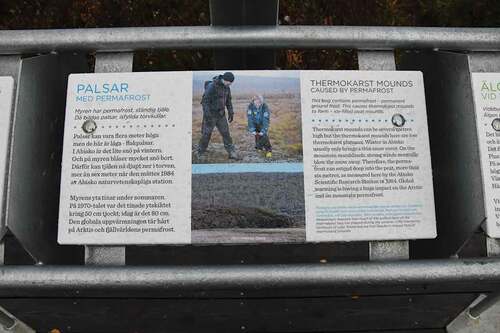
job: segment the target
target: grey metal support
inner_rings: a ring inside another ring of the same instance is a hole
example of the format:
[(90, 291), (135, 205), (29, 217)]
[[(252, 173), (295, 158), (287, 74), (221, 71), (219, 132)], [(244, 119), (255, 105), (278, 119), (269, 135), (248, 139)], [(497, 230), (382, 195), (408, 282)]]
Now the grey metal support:
[(404, 240), (405, 241), (373, 241), (369, 242), (369, 256), (370, 260), (374, 261), (381, 260), (405, 260), (409, 259), (409, 245), (408, 241)]
[(485, 333), (498, 333), (500, 329), (500, 323), (498, 320), (500, 307), (496, 306), (487, 300), (489, 299), (483, 294), (473, 301), (471, 305), (465, 309), (447, 325), (446, 332), (451, 333), (474, 333), (478, 332)]
[(402, 55), (399, 68), (406, 70), (418, 70), (423, 72), (426, 94), (427, 113), (431, 148), (438, 238), (431, 240), (420, 240), (412, 243), (412, 254), (418, 258), (441, 258), (457, 256), (478, 229), (485, 218), (481, 170), (479, 160), (478, 139), (471, 85), (471, 73), (480, 69), (477, 57), (484, 58), (487, 54), (428, 50), (426, 51), (407, 51)]
[(120, 72), (132, 72), (133, 68), (133, 52), (125, 52), (123, 53), (97, 53), (95, 57), (95, 73)]
[(487, 255), (490, 257), (500, 257), (500, 239), (490, 238), (491, 237), (486, 237), (486, 243)]
[[(483, 313), (494, 306), (500, 303), (500, 291), (498, 292), (487, 295), (479, 300), (477, 304), (469, 308), (469, 314), (474, 320), (480, 317), (482, 313)], [(491, 238), (486, 235), (486, 245), (487, 253), (488, 257), (500, 257), (500, 239)]]
[(182, 291), (222, 291), (246, 290), (260, 291), (264, 290), (323, 289), (335, 289), (340, 295), (347, 290), (371, 289), (380, 292), (383, 286), (396, 287), (424, 286), (429, 291), (432, 285), (448, 286), (459, 285), (459, 290), (463, 290), (466, 284), (473, 285), (469, 290), (492, 290), (500, 284), (500, 259), (482, 258), (480, 259), (448, 260), (424, 260), (326, 264), (248, 265), (176, 266), (123, 266), (119, 267), (61, 266), (0, 266), (0, 293), (2, 297), (40, 296), (71, 295), (67, 292), (71, 292), (82, 297), (96, 291), (99, 298), (114, 294), (128, 297), (128, 295), (152, 292), (151, 297), (157, 297), (164, 292), (178, 294)]
[(475, 305), (469, 308), (469, 314), (472, 318), (476, 319), (480, 317), (482, 313), (494, 306), (499, 302), (500, 302), (500, 292), (498, 292), (489, 295), (485, 298)]
[(85, 246), (85, 265), (110, 265), (114, 266), (125, 265), (126, 253), (126, 246)]
[(8, 229), (27, 253), (39, 264), (67, 264), (75, 261), (81, 254), (81, 250), (73, 246), (60, 247), (57, 243), (57, 212), (59, 193), (60, 163), (65, 109), (65, 99), (68, 74), (87, 71), (87, 62), (84, 56), (73, 54), (64, 54), (53, 53), (22, 58), (18, 64), (15, 98), (10, 137), (7, 178), (5, 220)]
[(36, 333), (35, 331), (23, 322), (18, 319), (8, 312), (4, 308), (0, 307), (0, 333)]
[(394, 57), (394, 53), (391, 49), (390, 51), (358, 51), (358, 64), (360, 70), (396, 70), (395, 58)]
[[(251, 26), (276, 26), (278, 23), (278, 14), (279, 0), (210, 0), (210, 18), (212, 26), (240, 26), (244, 25)], [(214, 51), (214, 60), (216, 69), (272, 69), (275, 65), (275, 51), (270, 49), (258, 49), (249, 48), (244, 50), (238, 49), (226, 49)]]
[[(409, 259), (409, 246), (408, 241), (373, 241), (369, 243), (369, 254), (370, 260), (405, 260)], [(396, 70), (395, 60), (393, 51), (358, 51), (358, 62), (360, 70)]]
[(17, 81), (19, 73), (19, 69), (20, 65), (21, 57), (20, 55), (8, 55), (4, 56), (0, 56), (0, 76), (11, 76), (13, 77), (15, 81)]
[(489, 51), (500, 50), (500, 28), (445, 28), (423, 27), (319, 26), (240, 26), (236, 27), (174, 26), (172, 27), (69, 29), (12, 30), (0, 31), (0, 54), (31, 53), (56, 51), (74, 51), (127, 52), (144, 49), (202, 49), (247, 48), (251, 47), (268, 48), (342, 48), (368, 50), (419, 49), (436, 49), (466, 51)]
[(15, 324), (15, 320), (6, 313), (2, 311), (0, 311), (0, 327), (3, 329), (8, 330), (14, 326)]
[[(88, 265), (111, 265), (116, 266), (121, 265), (125, 265), (126, 261), (126, 246), (85, 246), (85, 263)], [(133, 68), (133, 52), (128, 53), (97, 53), (95, 61), (95, 73), (114, 72), (132, 72)]]
[[(498, 331), (496, 320), (487, 319), (480, 318), (485, 312), (493, 307), (498, 307), (500, 300), (500, 291), (485, 295), (481, 295), (461, 314), (449, 325), (448, 329), (449, 333), (460, 332), (466, 333), (475, 331), (477, 329), (482, 331), (486, 330), (483, 326), (487, 325), (492, 331)], [(480, 53), (472, 53), (467, 56), (469, 73), (480, 72), (500, 72), (500, 53), (490, 52), (484, 52)], [(500, 239), (496, 239), (485, 236), (487, 257), (496, 257), (500, 256)], [(479, 225), (483, 221), (476, 221), (476, 225)], [(484, 186), (481, 181), (478, 186)], [(483, 192), (480, 188), (475, 191)], [(480, 213), (485, 214), (483, 208)]]

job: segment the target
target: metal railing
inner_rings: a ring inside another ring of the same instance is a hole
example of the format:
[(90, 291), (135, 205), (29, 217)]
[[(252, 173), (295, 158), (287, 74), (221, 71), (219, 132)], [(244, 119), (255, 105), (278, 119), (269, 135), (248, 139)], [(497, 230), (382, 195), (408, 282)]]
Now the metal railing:
[[(376, 290), (381, 287), (400, 286), (423, 286), (431, 291), (433, 286), (450, 284), (449, 288), (453, 289), (453, 285), (471, 283), (477, 286), (467, 291), (496, 288), (500, 288), (500, 259), (468, 259), (464, 260), (426, 260), (332, 264), (247, 265), (195, 266), (124, 266), (120, 267), (78, 266), (26, 266), (0, 267), (0, 296), (4, 297), (24, 295), (37, 295), (52, 296), (71, 293), (82, 296), (91, 291), (99, 291), (102, 298), (112, 293), (124, 295), (131, 292), (154, 292), (154, 298), (166, 292), (223, 290), (228, 291), (276, 290), (300, 288), (304, 290), (336, 288), (336, 292), (342, 294), (351, 293), (362, 288)], [(411, 293), (412, 289), (405, 290)]]
[[(50, 296), (57, 294), (74, 296), (83, 294), (87, 291), (110, 291), (120, 296), (128, 295), (132, 291), (144, 295), (148, 292), (174, 292), (202, 290), (264, 290), (288, 288), (333, 288), (340, 294), (351, 293), (362, 288), (394, 287), (401, 292), (412, 292), (409, 288), (401, 289), (402, 286), (416, 285), (429, 287), (442, 286), (448, 283), (461, 285), (461, 290), (472, 292), (494, 292), (500, 290), (500, 258), (476, 259), (421, 260), (352, 263), (346, 264), (322, 264), (244, 265), (147, 267), (127, 266), (117, 267), (63, 266), (0, 266), (0, 297), (16, 297), (24, 295)], [(42, 53), (87, 52), (110, 53), (108, 61), (112, 63), (122, 52), (127, 64), (131, 65), (131, 52), (144, 49), (263, 48), (343, 48), (367, 51), (361, 58), (366, 62), (373, 55), (370, 51), (391, 51), (395, 49), (434, 49), (464, 51), (500, 51), (500, 28), (455, 28), (291, 26), (270, 27), (265, 26), (216, 27), (166, 27), (0, 31), (0, 55), (18, 55)], [(124, 262), (124, 250), (118, 248), (120, 263)], [(389, 62), (393, 66), (394, 59), (390, 57)], [(407, 251), (407, 243), (402, 246)], [(396, 252), (395, 259), (401, 255)]]
[(493, 51), (500, 50), (500, 28), (439, 28), (417, 27), (372, 27), (350, 26), (250, 26), (224, 27), (190, 26), (181, 27), (173, 27), (70, 29), (50, 30), (8, 30), (0, 31), (0, 54), (76, 51), (123, 52), (145, 49), (159, 49), (246, 48), (250, 47), (269, 48), (341, 48), (365, 50), (418, 49), (439, 49), (469, 51)]

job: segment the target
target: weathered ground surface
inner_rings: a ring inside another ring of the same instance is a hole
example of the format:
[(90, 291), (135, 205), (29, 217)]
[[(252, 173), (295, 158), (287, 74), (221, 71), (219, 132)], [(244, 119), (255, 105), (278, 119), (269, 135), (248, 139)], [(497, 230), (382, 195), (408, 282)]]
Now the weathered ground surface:
[[(197, 213), (214, 209), (233, 208), (253, 208), (254, 212), (264, 216), (263, 212), (278, 216), (285, 215), (293, 219), (295, 225), (304, 225), (305, 217), (304, 204), (303, 173), (219, 173), (217, 174), (193, 174), (192, 179), (192, 210)], [(197, 216), (193, 216), (193, 220), (197, 221)], [(216, 217), (213, 213), (209, 215)], [(232, 213), (237, 216), (236, 212)]]
[[(193, 163), (234, 163), (297, 162), (302, 162), (301, 114), (300, 107), (300, 96), (296, 94), (275, 94), (266, 97), (266, 101), (271, 111), (271, 123), (269, 133), (271, 143), (273, 147), (273, 157), (269, 159), (255, 150), (255, 139), (247, 130), (247, 115), (246, 110), (252, 95), (241, 95), (233, 96), (233, 105), (235, 113), (234, 120), (230, 125), (230, 132), (240, 158), (240, 161), (228, 160), (227, 155), (222, 143), (222, 138), (215, 128), (207, 152), (202, 161), (193, 156)], [(200, 102), (202, 96), (196, 96), (193, 100), (193, 152), (196, 148), (201, 135), (202, 109)]]
[(305, 233), (305, 221), (303, 179), (303, 173), (229, 173), (225, 174), (194, 174), (192, 180), (192, 219), (193, 243), (209, 243), (213, 242), (224, 243), (285, 242), (304, 241)]
[(222, 207), (213, 206), (209, 207), (192, 209), (192, 230), (202, 229), (223, 228), (283, 228), (300, 227), (301, 223), (292, 216), (285, 214), (281, 214), (268, 209), (249, 207)]

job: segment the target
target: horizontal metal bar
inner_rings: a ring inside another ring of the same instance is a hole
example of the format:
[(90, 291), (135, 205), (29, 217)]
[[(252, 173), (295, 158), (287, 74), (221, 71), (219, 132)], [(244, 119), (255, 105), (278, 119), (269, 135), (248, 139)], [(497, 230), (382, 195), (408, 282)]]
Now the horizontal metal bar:
[(104, 290), (117, 292), (136, 291), (154, 291), (155, 293), (167, 291), (222, 290), (248, 290), (306, 288), (322, 288), (368, 286), (375, 287), (397, 285), (403, 285), (457, 283), (474, 283), (480, 291), (482, 284), (491, 283), (500, 284), (500, 259), (470, 259), (464, 260), (455, 259), (451, 260), (427, 260), (334, 264), (270, 265), (228, 266), (168, 266), (164, 267), (128, 266), (105, 267), (101, 266), (8, 266), (0, 267), (0, 292), (1, 296), (21, 294), (31, 290), (86, 291)]
[(99, 28), (87, 29), (6, 30), (0, 31), (0, 54), (64, 51), (130, 51), (142, 49), (235, 48), (259, 47), (266, 48), (347, 48), (373, 50), (385, 50), (397, 48), (410, 49), (422, 49), (435, 48), (451, 50), (487, 51), (500, 50), (500, 28), (445, 28), (423, 27), (377, 27), (343, 26), (229, 26), (222, 27), (206, 26), (172, 27)]

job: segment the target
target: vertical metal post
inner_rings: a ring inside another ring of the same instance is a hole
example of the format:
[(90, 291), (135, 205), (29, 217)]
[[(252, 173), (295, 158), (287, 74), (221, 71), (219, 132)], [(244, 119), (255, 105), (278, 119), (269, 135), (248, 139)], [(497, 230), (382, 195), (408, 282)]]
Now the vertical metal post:
[(496, 239), (488, 237), (486, 237), (486, 241), (487, 255), (489, 257), (500, 257), (500, 239)]
[(358, 62), (359, 70), (396, 70), (395, 60), (393, 51), (358, 51)]
[[(85, 246), (85, 265), (113, 265), (117, 266), (126, 264), (126, 246)], [(121, 72), (132, 72), (133, 68), (133, 53), (97, 53), (95, 61), (95, 72), (98, 73)]]
[[(409, 245), (408, 241), (371, 241), (369, 244), (369, 258), (374, 261), (381, 260), (404, 260), (409, 259)], [(358, 60), (359, 70), (396, 70), (395, 60), (393, 51), (358, 51)]]
[(132, 72), (133, 68), (133, 52), (124, 52), (122, 53), (97, 53), (95, 57), (95, 72), (98, 73), (125, 72)]
[(409, 242), (405, 240), (401, 241), (373, 241), (369, 242), (369, 256), (370, 260), (374, 261), (385, 260), (405, 260), (409, 259)]
[[(257, 25), (255, 26), (269, 25), (273, 26), (278, 24), (278, 10), (279, 0), (210, 0), (210, 14), (211, 26), (220, 26)], [(214, 50), (215, 69), (273, 69), (275, 65), (275, 51), (266, 49), (253, 49), (249, 48), (244, 50), (230, 49)]]

